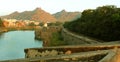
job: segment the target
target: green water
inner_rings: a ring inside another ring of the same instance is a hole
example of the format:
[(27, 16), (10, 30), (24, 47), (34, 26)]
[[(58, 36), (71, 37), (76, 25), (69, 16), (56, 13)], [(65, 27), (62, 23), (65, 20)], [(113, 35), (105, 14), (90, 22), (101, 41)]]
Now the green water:
[(35, 40), (34, 37), (34, 31), (10, 31), (12, 32), (7, 32), (2, 34), (1, 36), (0, 34), (0, 60), (6, 60), (15, 59), (24, 58), (25, 57), (24, 50), (26, 48), (43, 47), (42, 46), (42, 41)]

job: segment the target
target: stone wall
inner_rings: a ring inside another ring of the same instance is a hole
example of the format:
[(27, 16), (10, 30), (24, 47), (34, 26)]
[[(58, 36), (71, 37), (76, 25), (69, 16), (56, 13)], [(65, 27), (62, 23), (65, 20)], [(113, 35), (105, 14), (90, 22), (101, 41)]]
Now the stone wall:
[[(62, 46), (52, 47), (36, 48), (31, 48), (25, 49), (25, 54), (26, 56), (24, 57), (29, 58), (35, 58), (30, 60), (34, 61), (32, 62), (36, 61), (45, 60), (47, 62), (58, 62), (56, 61), (65, 62), (71, 62), (69, 61), (74, 62), (100, 62), (98, 61), (103, 62), (112, 62), (109, 60), (114, 59), (111, 57), (114, 57), (112, 56), (116, 54), (112, 53), (114, 54), (110, 53), (108, 53), (112, 51), (113, 53), (116, 48), (120, 48), (120, 44), (103, 44), (105, 45), (101, 44), (95, 44), (93, 45), (91, 44), (87, 45), (79, 45), (75, 46), (77, 45), (73, 46)], [(115, 55), (115, 59), (116, 57), (118, 58), (120, 57), (116, 56)]]
[(49, 46), (49, 45), (51, 41), (52, 34), (55, 32), (57, 32), (61, 31), (62, 36), (64, 40), (64, 44), (69, 45), (74, 45), (87, 44), (94, 44), (101, 43), (96, 40), (94, 40), (90, 38), (84, 36), (78, 35), (75, 34), (71, 32), (64, 28), (54, 26), (52, 27), (44, 27), (35, 31), (35, 38), (41, 40), (43, 40), (43, 46)]
[(74, 45), (87, 44), (92, 44), (101, 43), (96, 40), (94, 40), (92, 39), (81, 35), (77, 35), (71, 32), (64, 28), (62, 30), (62, 35), (64, 39), (64, 40), (66, 43), (66, 44), (70, 45)]
[[(16, 59), (12, 60), (8, 60), (0, 61), (1, 62), (59, 62), (57, 61), (62, 62), (120, 62), (119, 58), (120, 56), (119, 51), (120, 53), (120, 50), (116, 50), (120, 48), (120, 43), (118, 44), (95, 44), (91, 45), (93, 44), (85, 45), (65, 46), (50, 47), (38, 48), (31, 48), (25, 49), (25, 52), (26, 58)], [(111, 52), (112, 50), (112, 54)]]

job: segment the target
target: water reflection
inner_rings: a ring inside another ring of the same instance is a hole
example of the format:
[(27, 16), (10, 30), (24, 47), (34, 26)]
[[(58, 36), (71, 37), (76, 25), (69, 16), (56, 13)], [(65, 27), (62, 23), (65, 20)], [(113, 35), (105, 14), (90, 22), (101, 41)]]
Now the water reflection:
[(3, 38), (4, 37), (4, 33), (0, 33), (0, 38)]

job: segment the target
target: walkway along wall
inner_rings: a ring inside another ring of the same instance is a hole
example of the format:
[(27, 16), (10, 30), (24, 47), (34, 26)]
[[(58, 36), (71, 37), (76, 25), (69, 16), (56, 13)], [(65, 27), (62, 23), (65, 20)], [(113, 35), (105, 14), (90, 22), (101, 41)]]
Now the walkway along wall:
[(101, 43), (97, 41), (87, 37), (74, 34), (75, 33), (71, 33), (71, 32), (64, 28), (62, 28), (62, 33), (61, 33), (63, 37), (64, 41), (65, 43), (66, 41), (66, 44), (70, 45), (74, 45), (87, 44), (92, 44)]

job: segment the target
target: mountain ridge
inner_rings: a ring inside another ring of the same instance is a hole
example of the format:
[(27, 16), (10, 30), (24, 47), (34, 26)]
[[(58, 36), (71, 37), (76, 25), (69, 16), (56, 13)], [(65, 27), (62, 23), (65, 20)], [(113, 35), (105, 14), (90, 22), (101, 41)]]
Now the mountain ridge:
[(35, 10), (31, 11), (25, 11), (20, 13), (18, 12), (17, 11), (5, 16), (2, 16), (2, 18), (12, 19), (23, 20), (30, 20), (42, 22), (56, 22), (56, 18), (47, 12), (43, 10), (40, 8), (36, 8)]
[(54, 14), (51, 14), (47, 12), (40, 8), (37, 8), (32, 11), (30, 11), (18, 12), (16, 11), (10, 14), (5, 16), (1, 16), (1, 18), (13, 19), (22, 20), (29, 20), (41, 22), (64, 22), (73, 20), (79, 18), (81, 16), (81, 12), (68, 12), (65, 10), (63, 10)]

